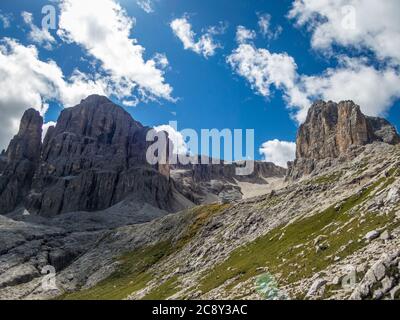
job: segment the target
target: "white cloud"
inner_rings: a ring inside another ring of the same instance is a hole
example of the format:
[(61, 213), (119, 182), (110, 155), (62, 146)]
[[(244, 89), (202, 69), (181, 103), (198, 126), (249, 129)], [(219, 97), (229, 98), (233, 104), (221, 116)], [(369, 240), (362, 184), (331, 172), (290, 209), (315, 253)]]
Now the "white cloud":
[(289, 18), (294, 19), (299, 26), (307, 26), (312, 32), (312, 44), (313, 48), (327, 52), (332, 52), (332, 46), (335, 45), (358, 49), (368, 49), (375, 53), (379, 59), (391, 59), (397, 63), (400, 63), (400, 25), (399, 21), (400, 1), (396, 0), (387, 0), (383, 1), (369, 0), (295, 0), (289, 14)]
[(128, 107), (136, 107), (139, 103), (139, 101), (138, 100), (133, 98), (134, 99), (127, 99), (122, 101), (123, 105), (127, 106)]
[(147, 13), (151, 13), (154, 12), (153, 3), (153, 1), (151, 0), (137, 0), (136, 2), (139, 7)]
[(287, 162), (295, 160), (296, 154), (296, 144), (293, 142), (280, 141), (276, 139), (274, 140), (268, 141), (262, 144), (261, 148), (259, 150), (260, 154), (263, 155), (264, 161), (271, 162), (277, 165), (282, 167), (287, 168)]
[(68, 81), (64, 81), (63, 78), (57, 80), (58, 96), (58, 100), (62, 103), (64, 107), (72, 107), (78, 103), (83, 99), (92, 94), (104, 95), (108, 96), (112, 94), (109, 84), (110, 80), (108, 78), (104, 78), (99, 75), (91, 76), (83, 73), (76, 69), (69, 78)]
[(191, 50), (196, 53), (202, 55), (206, 58), (214, 55), (216, 51), (221, 46), (213, 39), (213, 35), (215, 35), (217, 29), (210, 27), (196, 42), (196, 35), (192, 28), (191, 24), (189, 23), (188, 19), (185, 15), (184, 17), (177, 19), (173, 20), (170, 24), (170, 26), (176, 36), (180, 39), (183, 44), (185, 50)]
[(236, 36), (236, 40), (239, 44), (243, 44), (249, 41), (249, 40), (253, 40), (256, 38), (256, 34), (254, 30), (250, 30), (246, 28), (243, 26), (239, 26), (237, 27)]
[(41, 29), (36, 26), (33, 22), (33, 14), (25, 11), (21, 14), (25, 23), (29, 26), (30, 30), (29, 34), (28, 35), (29, 39), (33, 42), (44, 47), (45, 49), (49, 50), (53, 49), (53, 46), (56, 42), (55, 38), (53, 37), (47, 29)]
[(188, 152), (188, 147), (184, 140), (183, 135), (173, 127), (169, 125), (162, 125), (154, 128), (157, 132), (164, 131), (168, 133), (169, 137), (169, 138), (173, 143), (174, 148), (173, 149), (174, 154), (185, 154), (185, 156)]
[(278, 37), (282, 31), (282, 27), (278, 26), (275, 31), (272, 29), (271, 24), (271, 18), (272, 18), (270, 14), (259, 14), (259, 17), (258, 24), (261, 34), (265, 37), (269, 39), (274, 39), (278, 38)]
[[(160, 98), (172, 101), (172, 87), (165, 82), (164, 71), (158, 67), (157, 61), (153, 59), (145, 60), (144, 56), (145, 50), (136, 40), (130, 37), (130, 33), (135, 21), (130, 18), (122, 7), (113, 0), (63, 0), (60, 6), (59, 29), (58, 34), (63, 40), (81, 45), (87, 52), (101, 63), (101, 68), (109, 77), (112, 92), (120, 98), (135, 94), (144, 100), (155, 100)], [(164, 67), (168, 61), (164, 60)]]
[[(374, 67), (366, 65), (364, 61), (359, 59), (345, 59), (341, 61), (339, 68), (333, 69), (328, 69), (322, 75), (316, 76), (303, 76), (301, 79), (301, 85), (310, 98), (314, 97), (332, 101), (351, 100), (360, 105), (362, 112), (370, 116), (380, 116), (384, 115), (397, 99), (400, 98), (400, 75), (395, 69), (389, 68), (383, 68), (379, 70)], [(302, 119), (306, 118), (303, 115)]]
[(105, 94), (105, 83), (101, 80), (91, 79), (87, 76), (77, 71), (66, 81), (62, 71), (55, 62), (50, 60), (46, 62), (40, 60), (38, 56), (38, 49), (34, 46), (24, 46), (12, 39), (6, 38), (0, 42), (0, 86), (3, 90), (0, 90), (0, 148), (5, 148), (12, 137), (18, 130), (20, 118), (25, 110), (31, 107), (34, 108), (44, 115), (48, 108), (47, 101), (56, 100), (65, 106), (72, 106), (80, 102), (80, 100), (90, 94)]
[(368, 65), (366, 60), (360, 59), (339, 58), (339, 67), (328, 69), (323, 74), (311, 76), (299, 74), (294, 59), (285, 53), (272, 53), (266, 49), (259, 49), (250, 44), (240, 44), (227, 59), (233, 70), (248, 81), (253, 89), (259, 94), (269, 98), (271, 87), (281, 90), (288, 105), (294, 112), (294, 118), (300, 123), (306, 119), (308, 110), (313, 100), (320, 99), (337, 101), (346, 100), (352, 100), (359, 105), (364, 113), (370, 116), (384, 115), (396, 99), (400, 98), (400, 74), (396, 69), (388, 67), (379, 69)]
[[(61, 3), (60, 34), (64, 40), (76, 42), (86, 48), (90, 54), (99, 60), (102, 67), (99, 72), (89, 75), (76, 70), (70, 75), (66, 77), (60, 67), (52, 60), (44, 61), (40, 60), (37, 48), (33, 45), (25, 46), (13, 39), (5, 38), (0, 42), (0, 85), (2, 89), (0, 93), (0, 147), (5, 147), (13, 135), (17, 132), (21, 116), (27, 108), (32, 107), (40, 111), (43, 116), (47, 110), (49, 100), (58, 102), (64, 107), (70, 107), (78, 104), (80, 100), (91, 94), (114, 95), (123, 99), (126, 105), (135, 105), (140, 100), (163, 98), (171, 100), (172, 87), (165, 83), (162, 68), (168, 67), (168, 61), (165, 55), (156, 54), (153, 59), (145, 61), (143, 57), (144, 48), (136, 44), (135, 40), (128, 38), (133, 22), (115, 2), (110, 0), (89, 0), (85, 1), (67, 0)], [(28, 13), (22, 13), (26, 23), (31, 26), (31, 35), (36, 29), (32, 22), (32, 15)], [(42, 43), (46, 38), (31, 36), (36, 42)]]
[(267, 97), (270, 93), (270, 86), (273, 85), (279, 88), (292, 87), (297, 76), (297, 66), (293, 58), (285, 53), (278, 54), (272, 53), (266, 49), (258, 49), (252, 44), (241, 44), (227, 57), (227, 61), (233, 69), (234, 71), (248, 80), (254, 90), (263, 96)]

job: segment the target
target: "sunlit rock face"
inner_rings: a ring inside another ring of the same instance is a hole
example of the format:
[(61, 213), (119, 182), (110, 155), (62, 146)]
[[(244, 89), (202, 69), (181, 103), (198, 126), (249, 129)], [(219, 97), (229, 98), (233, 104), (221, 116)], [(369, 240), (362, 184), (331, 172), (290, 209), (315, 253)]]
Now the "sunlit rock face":
[(11, 142), (6, 154), (7, 164), (1, 178), (0, 192), (1, 194), (0, 213), (6, 213), (14, 209), (19, 205), (24, 205), (29, 212), (47, 216), (54, 216), (64, 212), (83, 211), (93, 211), (105, 209), (123, 200), (128, 196), (134, 196), (155, 206), (166, 210), (170, 209), (171, 184), (164, 172), (160, 174), (158, 168), (148, 164), (146, 160), (146, 151), (149, 144), (146, 140), (146, 135), (150, 128), (145, 127), (131, 117), (126, 111), (103, 96), (94, 95), (88, 97), (75, 107), (63, 110), (55, 127), (50, 127), (42, 144), (41, 139), (43, 119), (35, 110), (28, 110), (22, 119), (20, 131)]
[(338, 158), (345, 155), (350, 151), (355, 148), (376, 142), (384, 142), (390, 144), (396, 144), (400, 142), (400, 138), (395, 129), (386, 119), (365, 116), (361, 111), (359, 106), (352, 101), (343, 101), (339, 103), (331, 102), (318, 101), (311, 106), (305, 123), (301, 125), (297, 137), (296, 161), (290, 165), (289, 175), (297, 177), (312, 172), (317, 161)]

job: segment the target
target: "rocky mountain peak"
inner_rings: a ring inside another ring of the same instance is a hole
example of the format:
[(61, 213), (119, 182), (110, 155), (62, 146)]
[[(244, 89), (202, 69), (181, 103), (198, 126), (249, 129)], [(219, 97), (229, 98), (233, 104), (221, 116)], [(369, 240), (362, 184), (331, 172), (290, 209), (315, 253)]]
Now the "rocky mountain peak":
[(19, 132), (14, 137), (11, 141), (7, 150), (1, 157), (0, 162), (0, 213), (8, 212), (14, 209), (22, 201), (29, 191), (31, 186), (34, 173), (39, 163), (41, 154), (41, 143), (43, 120), (39, 112), (33, 109), (29, 109), (24, 114), (21, 120)]
[(137, 201), (145, 202), (161, 209), (170, 210), (172, 186), (164, 172), (160, 173), (158, 168), (147, 163), (146, 158), (146, 151), (149, 143), (145, 140), (149, 129), (133, 119), (129, 113), (105, 97), (97, 95), (93, 95), (81, 101), (77, 106), (63, 110), (58, 118), (56, 126), (48, 129), (43, 145), (41, 141), (43, 120), (36, 110), (28, 110), (22, 118), (20, 132), (13, 138), (0, 166), (0, 213), (7, 213), (19, 206), (24, 206), (29, 212), (47, 216), (54, 216), (66, 212), (103, 210), (123, 201), (128, 197), (136, 197)]
[(106, 97), (97, 95), (91, 95), (76, 106), (72, 108), (64, 109), (61, 113), (56, 126), (55, 135), (62, 133), (70, 133), (95, 138), (100, 142), (111, 144), (120, 141), (122, 136), (128, 136), (138, 129), (144, 128), (141, 124), (133, 119), (123, 108), (115, 104)]
[(96, 94), (91, 94), (93, 95), (90, 95), (84, 99), (82, 99), (80, 104), (86, 104), (96, 106), (98, 106), (102, 104), (112, 103), (112, 101), (108, 98), (105, 96), (100, 95)]
[(353, 101), (342, 101), (338, 103), (332, 102), (317, 101), (310, 108), (305, 122), (300, 127), (297, 137), (296, 161), (290, 166), (289, 175), (294, 175), (297, 177), (307, 174), (314, 170), (317, 161), (331, 159), (335, 159), (345, 155), (351, 150), (355, 148), (376, 142), (383, 142), (394, 145), (400, 143), (400, 138), (394, 127), (386, 119), (365, 116), (361, 111), (360, 106), (356, 105)]
[(399, 143), (400, 139), (393, 126), (384, 119), (367, 117), (361, 112), (360, 107), (352, 101), (343, 101), (339, 103), (331, 102), (317, 101), (310, 109), (306, 120), (299, 130), (297, 140), (297, 158), (307, 158), (317, 160), (328, 158), (335, 158), (347, 152), (350, 147), (355, 145), (360, 146), (369, 144), (375, 141), (380, 141), (392, 144)]
[(18, 160), (27, 159), (31, 161), (38, 161), (40, 157), (41, 143), (43, 121), (42, 117), (38, 111), (34, 109), (28, 109), (24, 114), (21, 120), (19, 131), (17, 135), (12, 139), (6, 153), (9, 162)]

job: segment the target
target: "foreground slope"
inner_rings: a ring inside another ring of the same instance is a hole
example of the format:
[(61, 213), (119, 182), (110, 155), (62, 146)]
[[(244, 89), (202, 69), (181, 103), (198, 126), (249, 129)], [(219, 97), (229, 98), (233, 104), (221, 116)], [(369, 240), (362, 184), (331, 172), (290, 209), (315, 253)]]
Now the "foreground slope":
[[(367, 146), (363, 152), (352, 161), (332, 167), (324, 173), (310, 177), (268, 195), (230, 205), (213, 205), (200, 207), (140, 226), (124, 228), (110, 234), (108, 239), (99, 243), (99, 247), (84, 255), (64, 272), (75, 274), (79, 268), (85, 274), (90, 274), (89, 269), (82, 270), (87, 262), (100, 253), (115, 250), (109, 257), (108, 263), (97, 265), (91, 274), (110, 274), (95, 285), (90, 277), (75, 287), (67, 282), (67, 287), (79, 289), (79, 293), (65, 294), (64, 298), (83, 299), (202, 298), (218, 299), (237, 298), (264, 299), (268, 297), (308, 298), (348, 298), (352, 295), (362, 298), (390, 297), (391, 293), (399, 284), (399, 274), (396, 264), (399, 260), (400, 207), (399, 203), (400, 173), (398, 169), (400, 160), (400, 147), (377, 143)], [(393, 263), (384, 268), (383, 276), (371, 281), (371, 270), (384, 254), (394, 254)], [(355, 269), (357, 278), (353, 286), (343, 288), (339, 282)], [(360, 281), (370, 282), (362, 295), (356, 296)], [(271, 283), (272, 289), (265, 290), (265, 282)]]

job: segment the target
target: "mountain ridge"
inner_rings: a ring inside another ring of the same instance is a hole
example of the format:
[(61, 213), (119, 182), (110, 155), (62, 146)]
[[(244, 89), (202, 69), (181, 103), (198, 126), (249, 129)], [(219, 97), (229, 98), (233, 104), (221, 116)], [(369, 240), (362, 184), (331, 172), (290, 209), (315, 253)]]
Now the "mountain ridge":
[(372, 117), (365, 116), (361, 111), (360, 107), (350, 100), (337, 103), (330, 101), (326, 102), (322, 101), (316, 101), (310, 108), (306, 120), (299, 128), (296, 141), (296, 159), (289, 163), (288, 179), (297, 179), (305, 175), (311, 174), (318, 165), (329, 165), (329, 161), (343, 157), (351, 157), (357, 155), (356, 149), (375, 142), (382, 142), (394, 145), (400, 143), (400, 137), (393, 126), (386, 120), (382, 118)]
[[(304, 158), (314, 163), (310, 171), (304, 170), (299, 160), (295, 165), (299, 176), (275, 186), (267, 179), (261, 186), (265, 193), (254, 197), (244, 198), (236, 197), (243, 191), (229, 173), (235, 168), (213, 167), (172, 167), (170, 183), (174, 184), (173, 195), (183, 201), (184, 195), (192, 195), (193, 204), (178, 212), (169, 214), (147, 203), (143, 206), (135, 199), (136, 193), (130, 193), (132, 197), (104, 210), (89, 212), (78, 211), (60, 214), (51, 218), (27, 213), (22, 207), (0, 218), (0, 299), (250, 299), (263, 300), (286, 299), (398, 299), (400, 294), (400, 144), (387, 144), (379, 137), (374, 140), (353, 140), (337, 155), (330, 152), (339, 150), (334, 142), (327, 151), (328, 158), (316, 159)], [(47, 291), (40, 285), (43, 280), (42, 269), (51, 264), (56, 270), (56, 288)], [(273, 177), (283, 180), (282, 172), (267, 171), (263, 172), (262, 167), (255, 177), (271, 173)], [(334, 123), (326, 133), (327, 140), (336, 135), (338, 123)], [(101, 134), (101, 140), (105, 143), (119, 136)], [(351, 129), (360, 119), (355, 106), (356, 122), (348, 122)], [(72, 139), (69, 134), (61, 133), (57, 136)], [(138, 211), (133, 212), (132, 205), (139, 206)], [(58, 140), (53, 137), (46, 142), (51, 143)], [(388, 124), (381, 120), (380, 129)], [(122, 156), (119, 165), (127, 163)], [(352, 281), (350, 286), (344, 285), (348, 279)], [(111, 127), (109, 132), (118, 132)]]
[[(239, 190), (235, 187), (228, 186), (215, 189), (206, 185), (198, 191), (200, 195), (184, 200), (188, 193), (185, 187), (178, 189), (182, 185), (170, 179), (170, 166), (147, 164), (146, 152), (151, 143), (146, 141), (146, 135), (151, 129), (134, 120), (129, 113), (106, 97), (92, 94), (75, 107), (62, 110), (55, 126), (49, 127), (42, 144), (40, 137), (42, 131), (43, 119), (37, 111), (30, 109), (25, 112), (19, 133), (13, 139), (1, 162), (0, 169), (4, 166), (3, 174), (0, 178), (0, 214), (9, 213), (22, 204), (29, 213), (52, 217), (68, 212), (105, 210), (125, 200), (135, 194), (136, 200), (167, 212), (175, 212), (194, 204), (192, 200), (199, 205), (209, 194), (218, 193), (212, 199), (218, 199), (218, 194), (227, 188), (234, 191), (234, 198), (242, 198)], [(285, 172), (268, 163), (256, 163), (256, 171), (250, 180), (256, 181), (264, 176), (283, 176)], [(226, 179), (235, 185), (233, 170), (225, 170), (225, 165), (207, 167), (214, 172), (221, 172), (218, 176), (208, 175), (204, 182), (214, 179)], [(187, 167), (192, 172), (195, 179), (203, 165)], [(18, 169), (18, 165), (31, 161), (29, 168)], [(29, 120), (35, 114), (35, 121), (29, 123)]]

